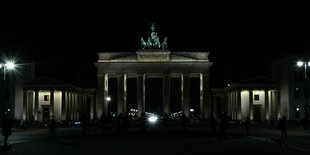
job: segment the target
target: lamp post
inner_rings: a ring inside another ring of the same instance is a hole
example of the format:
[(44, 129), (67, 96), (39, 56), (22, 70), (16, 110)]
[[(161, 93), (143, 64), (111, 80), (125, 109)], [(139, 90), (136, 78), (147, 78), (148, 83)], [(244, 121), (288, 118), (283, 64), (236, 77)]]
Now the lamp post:
[[(108, 95), (105, 99), (107, 103), (107, 108), (109, 109), (110, 104), (111, 100), (111, 97), (109, 96)], [(108, 109), (107, 114), (109, 114), (109, 110)]]
[[(304, 92), (304, 93), (308, 93), (309, 93), (308, 84), (308, 80), (309, 80), (307, 76), (307, 68), (310, 67), (310, 61), (298, 61), (297, 64), (298, 67), (304, 67), (304, 78), (306, 82), (306, 84), (305, 89), (306, 90), (307, 88), (307, 92), (305, 91)], [(305, 100), (305, 117), (304, 115), (305, 121), (305, 129), (308, 130), (309, 128), (308, 116), (309, 114), (309, 108), (307, 103), (307, 99), (309, 94), (305, 94), (304, 96)]]
[(3, 102), (3, 114), (6, 115), (6, 106), (4, 97), (5, 91), (6, 77), (7, 71), (11, 71), (15, 69), (16, 66), (14, 62), (12, 61), (8, 61), (5, 63), (0, 63), (0, 70), (4, 69), (3, 70), (3, 88), (1, 89), (3, 92), (1, 96), (2, 97), (1, 101)]

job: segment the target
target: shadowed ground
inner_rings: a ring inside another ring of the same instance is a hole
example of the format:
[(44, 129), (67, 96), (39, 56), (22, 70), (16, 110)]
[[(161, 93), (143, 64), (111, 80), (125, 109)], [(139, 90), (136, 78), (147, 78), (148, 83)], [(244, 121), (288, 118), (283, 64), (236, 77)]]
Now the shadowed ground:
[[(57, 137), (49, 138), (47, 129), (31, 129), (15, 131), (9, 139), (10, 146), (8, 148), (2, 147), (0, 153), (11, 154), (94, 154), (98, 153), (105, 154), (194, 154), (216, 154), (220, 153), (257, 154), (267, 153), (284, 154), (310, 154), (309, 143), (310, 133), (300, 128), (290, 128), (288, 134), (288, 138), (280, 142), (280, 131), (277, 129), (267, 129), (259, 127), (251, 128), (250, 132), (250, 136), (245, 136), (245, 131), (243, 126), (230, 126), (226, 140), (221, 140), (218, 131), (216, 137), (211, 134), (206, 122), (201, 122), (198, 124), (188, 126), (187, 132), (182, 134), (179, 127), (179, 122), (173, 120), (170, 124), (168, 133), (163, 133), (161, 128), (158, 124), (149, 127), (145, 133), (140, 133), (139, 122), (131, 122), (131, 127), (128, 134), (117, 135), (115, 127), (112, 134), (102, 135), (97, 127), (91, 127), (86, 136), (81, 136), (81, 129), (77, 127), (75, 128), (57, 128)], [(3, 146), (3, 140), (1, 142)]]

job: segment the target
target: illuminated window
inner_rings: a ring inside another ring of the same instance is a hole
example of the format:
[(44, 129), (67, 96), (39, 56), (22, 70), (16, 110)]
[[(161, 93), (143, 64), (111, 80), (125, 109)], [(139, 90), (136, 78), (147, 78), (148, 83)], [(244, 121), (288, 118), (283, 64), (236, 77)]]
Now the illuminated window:
[(49, 95), (44, 95), (44, 101), (49, 101)]
[(255, 101), (259, 101), (259, 95), (254, 95), (254, 99)]

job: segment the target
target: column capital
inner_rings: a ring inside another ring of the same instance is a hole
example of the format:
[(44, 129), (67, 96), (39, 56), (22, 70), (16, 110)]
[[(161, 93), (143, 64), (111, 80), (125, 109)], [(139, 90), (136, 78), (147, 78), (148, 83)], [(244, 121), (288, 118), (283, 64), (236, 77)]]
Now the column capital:
[(201, 75), (206, 76), (210, 76), (210, 73), (208, 72), (203, 72), (205, 73), (200, 73)]

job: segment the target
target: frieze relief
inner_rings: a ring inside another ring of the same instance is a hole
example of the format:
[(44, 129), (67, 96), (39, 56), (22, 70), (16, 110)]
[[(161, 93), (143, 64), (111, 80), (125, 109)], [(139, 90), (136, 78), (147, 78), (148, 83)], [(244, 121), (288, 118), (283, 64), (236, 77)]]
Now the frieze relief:
[(200, 64), (192, 65), (194, 64), (187, 65), (181, 64), (183, 65), (177, 64), (179, 65), (175, 64), (171, 65), (172, 64), (166, 64), (162, 63), (164, 64), (151, 64), (145, 65), (147, 64), (141, 65), (143, 64), (138, 65), (130, 64), (121, 64), (123, 65), (118, 64), (103, 66), (105, 65), (100, 66), (99, 69), (100, 72), (109, 73), (125, 72), (130, 73), (147, 72), (145, 73), (160, 72), (204, 72), (208, 72), (209, 70), (209, 65), (207, 64)]

